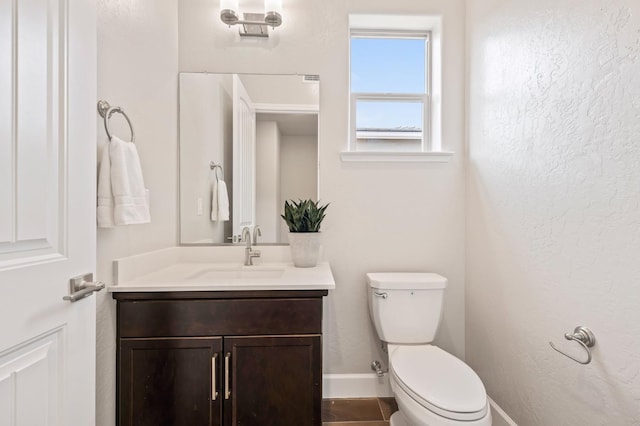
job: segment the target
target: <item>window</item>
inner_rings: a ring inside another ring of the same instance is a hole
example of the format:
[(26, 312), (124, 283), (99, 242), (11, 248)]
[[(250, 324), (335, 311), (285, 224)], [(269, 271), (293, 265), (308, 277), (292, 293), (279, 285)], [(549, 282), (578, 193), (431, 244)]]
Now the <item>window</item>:
[(441, 72), (441, 18), (436, 16), (358, 15), (350, 15), (350, 98), (348, 151), (341, 154), (344, 161), (447, 161), (452, 153), (441, 151), (440, 131), (441, 99), (440, 92)]
[(420, 152), (427, 151), (429, 146), (429, 77), (428, 72), (429, 42), (428, 33), (413, 33), (356, 31), (352, 30), (350, 43), (351, 61), (350, 77), (351, 87), (351, 151), (404, 152)]

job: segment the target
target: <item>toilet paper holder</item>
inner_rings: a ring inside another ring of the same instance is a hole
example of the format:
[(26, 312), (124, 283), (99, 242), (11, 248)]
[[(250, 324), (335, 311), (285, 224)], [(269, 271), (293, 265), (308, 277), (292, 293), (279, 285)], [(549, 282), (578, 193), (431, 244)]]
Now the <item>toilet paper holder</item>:
[(582, 326), (575, 327), (574, 333), (565, 333), (564, 337), (568, 340), (572, 340), (577, 342), (584, 348), (587, 353), (587, 359), (583, 361), (572, 356), (564, 352), (559, 349), (551, 342), (549, 342), (550, 346), (556, 351), (569, 358), (581, 364), (585, 365), (590, 363), (592, 359), (591, 351), (591, 347), (595, 346), (596, 341), (595, 336), (591, 330), (586, 327)]

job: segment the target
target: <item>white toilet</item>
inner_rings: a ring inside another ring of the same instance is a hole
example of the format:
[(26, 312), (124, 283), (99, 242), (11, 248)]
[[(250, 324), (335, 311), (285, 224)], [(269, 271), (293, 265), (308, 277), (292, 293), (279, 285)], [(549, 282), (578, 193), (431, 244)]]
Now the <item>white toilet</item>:
[(485, 389), (478, 375), (460, 359), (431, 344), (435, 336), (440, 323), (444, 290), (447, 285), (447, 279), (435, 273), (367, 273), (370, 314), (380, 339), (388, 344), (390, 384), (400, 410), (391, 417), (391, 426), (491, 426), (491, 414)]

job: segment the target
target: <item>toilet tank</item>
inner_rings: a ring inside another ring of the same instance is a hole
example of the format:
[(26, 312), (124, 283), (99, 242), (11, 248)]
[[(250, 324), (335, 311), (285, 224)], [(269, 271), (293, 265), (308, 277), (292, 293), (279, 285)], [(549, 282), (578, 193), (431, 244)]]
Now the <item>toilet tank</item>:
[(435, 273), (367, 273), (368, 297), (370, 315), (381, 341), (393, 344), (425, 344), (433, 341), (440, 324), (444, 291), (447, 285), (447, 279)]

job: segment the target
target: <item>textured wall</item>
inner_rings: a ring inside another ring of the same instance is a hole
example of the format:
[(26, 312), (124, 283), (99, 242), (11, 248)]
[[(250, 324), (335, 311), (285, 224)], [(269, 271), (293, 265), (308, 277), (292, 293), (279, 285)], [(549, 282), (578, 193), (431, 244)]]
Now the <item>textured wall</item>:
[[(467, 210), (467, 361), (481, 375), (490, 395), (521, 425), (640, 425), (640, 194), (640, 2), (628, 0), (585, 1), (569, 0), (469, 0), (467, 14), (469, 63), (469, 156)], [(584, 367), (554, 352), (548, 345), (549, 339), (578, 356), (583, 356), (576, 343), (564, 342), (563, 334), (578, 325), (590, 326), (598, 339), (592, 364)]]
[[(136, 144), (140, 157), (146, 186), (150, 189), (152, 223), (97, 230), (97, 278), (112, 285), (112, 259), (174, 245), (177, 241), (177, 67), (177, 0), (98, 0), (98, 99), (104, 99), (123, 108), (131, 119), (136, 133)], [(96, 425), (101, 426), (115, 425), (115, 304), (109, 293), (102, 292), (97, 294), (97, 402)], [(128, 137), (128, 130), (123, 119), (115, 115), (112, 119), (114, 133)], [(107, 140), (102, 121), (99, 117), (97, 135), (100, 146)]]
[[(209, 0), (180, 0), (180, 71), (267, 73), (307, 73), (321, 75), (320, 102), (320, 195), (323, 201), (331, 202), (323, 228), (326, 258), (331, 264), (337, 287), (325, 301), (325, 373), (368, 373), (372, 358), (385, 359), (369, 320), (365, 287), (365, 273), (371, 271), (431, 271), (440, 273), (451, 280), (446, 297), (444, 318), (437, 341), (441, 346), (459, 356), (464, 356), (464, 171), (463, 167), (464, 101), (464, 0), (436, 0), (426, 1), (404, 0), (361, 0), (283, 1), (284, 23), (266, 40), (240, 40), (236, 29), (230, 29), (218, 22), (218, 2)], [(443, 14), (445, 51), (443, 65), (444, 85), (443, 120), (444, 148), (458, 152), (449, 164), (388, 163), (368, 164), (341, 163), (339, 153), (347, 147), (348, 91), (348, 13)], [(260, 9), (263, 1), (241, 1), (243, 10)]]

